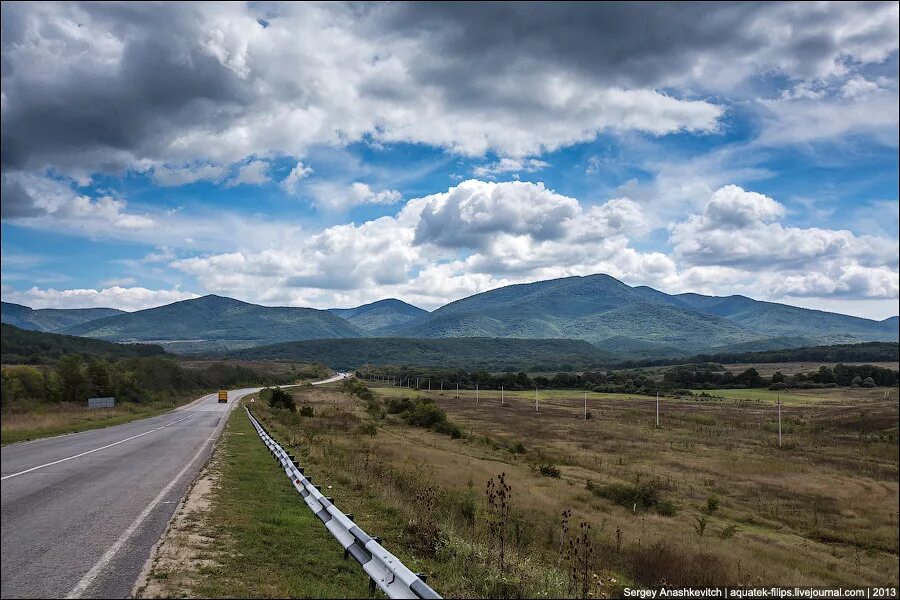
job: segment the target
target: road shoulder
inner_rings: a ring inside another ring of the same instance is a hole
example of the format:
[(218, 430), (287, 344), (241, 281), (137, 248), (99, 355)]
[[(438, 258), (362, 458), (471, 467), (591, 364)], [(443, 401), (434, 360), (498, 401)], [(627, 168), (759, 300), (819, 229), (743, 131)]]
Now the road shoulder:
[(142, 598), (183, 597), (294, 597), (351, 598), (367, 596), (368, 579), (354, 561), (343, 559), (342, 549), (310, 511), (265, 449), (242, 409), (238, 407), (231, 414), (213, 455), (180, 504), (135, 586), (132, 596)]

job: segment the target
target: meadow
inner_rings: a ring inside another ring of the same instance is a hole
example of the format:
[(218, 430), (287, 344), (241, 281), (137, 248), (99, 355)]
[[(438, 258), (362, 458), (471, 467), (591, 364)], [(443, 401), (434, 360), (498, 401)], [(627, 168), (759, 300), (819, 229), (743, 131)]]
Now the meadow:
[[(711, 391), (716, 397), (665, 398), (660, 404), (660, 427), (655, 427), (656, 399), (622, 394), (587, 394), (589, 419), (584, 418), (584, 394), (578, 390), (540, 391), (537, 412), (533, 392), (509, 392), (501, 406), (498, 392), (454, 391), (433, 391), (430, 396), (462, 433), (458, 438), (408, 424), (389, 411), (390, 403), (430, 394), (404, 388), (371, 386), (375, 399), (364, 400), (337, 387), (295, 391), (297, 406), (309, 406), (314, 417), (253, 405), (279, 440), (298, 454), (343, 510), (356, 514), (358, 523), (404, 560), (432, 576), (428, 582), (445, 595), (456, 597), (536, 597), (616, 595), (623, 585), (898, 585), (898, 390), (848, 388), (783, 393), (782, 446), (778, 445), (777, 408), (761, 390), (739, 390), (753, 396)], [(485, 492), (502, 472), (509, 491), (505, 519)], [(500, 544), (506, 545), (504, 565), (495, 558)], [(423, 530), (433, 542), (421, 544)]]

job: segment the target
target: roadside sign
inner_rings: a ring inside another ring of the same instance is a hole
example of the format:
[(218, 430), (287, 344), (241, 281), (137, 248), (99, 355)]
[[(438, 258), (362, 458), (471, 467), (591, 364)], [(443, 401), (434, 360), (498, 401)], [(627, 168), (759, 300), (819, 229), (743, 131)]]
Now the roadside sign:
[(99, 398), (88, 398), (88, 408), (111, 408), (115, 406), (115, 397), (101, 397)]

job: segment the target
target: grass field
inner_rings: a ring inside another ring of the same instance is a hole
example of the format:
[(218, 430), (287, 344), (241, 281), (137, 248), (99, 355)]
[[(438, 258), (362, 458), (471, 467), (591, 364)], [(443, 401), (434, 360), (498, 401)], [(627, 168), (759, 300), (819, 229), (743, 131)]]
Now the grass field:
[(232, 413), (212, 459), (174, 518), (163, 544), (155, 552), (151, 569), (137, 591), (136, 597), (267, 598), (363, 598), (368, 596), (368, 579), (354, 560), (343, 560), (343, 550), (311, 512), (263, 445), (242, 408), (238, 407)]
[(90, 409), (81, 404), (62, 403), (53, 405), (38, 405), (28, 412), (16, 413), (4, 413), (0, 425), (0, 442), (4, 445), (12, 443), (112, 426), (164, 413), (193, 398), (184, 398), (182, 402), (157, 402), (146, 404), (123, 403), (109, 409)]
[[(581, 418), (583, 396), (580, 391), (539, 392), (540, 411), (535, 413), (533, 393), (511, 393), (502, 407), (495, 392), (473, 393), (433, 392), (434, 399), (465, 433), (463, 440), (402, 424), (392, 416), (372, 419), (360, 401), (332, 388), (296, 392), (297, 403), (314, 408), (314, 419), (260, 407), (261, 416), (322, 482), (333, 485), (337, 506), (356, 515), (369, 534), (383, 536), (386, 547), (433, 576), (429, 581), (439, 592), (451, 597), (574, 595), (565, 547), (582, 521), (592, 526), (592, 595), (611, 595), (624, 583), (707, 585), (898, 585), (898, 407), (896, 394), (885, 400), (881, 389), (818, 390), (791, 394), (783, 410), (784, 446), (777, 445), (777, 414), (768, 398), (665, 399), (661, 407), (661, 428), (654, 427), (655, 399), (639, 396), (588, 394), (589, 421)], [(484, 485), (502, 472), (512, 487), (509, 523), (509, 562), (503, 570), (489, 561), (485, 571), (470, 567), (497, 548)], [(435, 531), (436, 548), (417, 548), (408, 529)], [(380, 401), (413, 394), (404, 388), (373, 388)], [(561, 514), (572, 509), (569, 532), (562, 531)], [(422, 502), (433, 504), (432, 517), (422, 519)], [(374, 436), (364, 434), (370, 421), (378, 427)]]
[[(722, 364), (724, 368), (735, 373), (739, 373), (751, 367), (757, 369), (761, 376), (766, 377), (770, 377), (776, 372), (780, 372), (784, 374), (808, 373), (818, 371), (821, 366), (826, 366), (832, 369), (837, 363), (832, 362), (811, 361), (807, 362), (758, 363), (748, 364)], [(896, 362), (844, 362), (845, 365), (874, 365), (879, 367), (897, 370), (900, 365)]]
[[(897, 389), (872, 388), (837, 388), (806, 390), (792, 390), (772, 391), (762, 388), (728, 389), (696, 390), (695, 395), (705, 394), (720, 399), (742, 400), (774, 405), (779, 399), (785, 404), (805, 405), (812, 403), (839, 400), (858, 400), (865, 401), (883, 398), (887, 392), (888, 397), (897, 398)], [(553, 402), (582, 406), (585, 396), (590, 406), (591, 401), (617, 401), (646, 400), (651, 397), (632, 394), (616, 393), (585, 392), (581, 390), (553, 389), (540, 389), (538, 393), (538, 403)], [(372, 391), (382, 397), (403, 397), (412, 398), (420, 396), (437, 399), (454, 399), (458, 395), (455, 387), (443, 391), (397, 387), (378, 385), (370, 385)], [(514, 400), (534, 404), (535, 398), (534, 390), (514, 391), (505, 390), (503, 394), (504, 400)], [(476, 396), (480, 400), (501, 400), (501, 390), (479, 390)], [(475, 390), (460, 390), (458, 394), (461, 399), (476, 400)]]

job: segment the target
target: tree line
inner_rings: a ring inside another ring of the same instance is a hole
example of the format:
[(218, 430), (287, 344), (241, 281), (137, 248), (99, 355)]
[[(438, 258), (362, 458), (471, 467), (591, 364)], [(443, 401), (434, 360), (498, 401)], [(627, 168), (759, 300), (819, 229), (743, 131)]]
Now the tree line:
[(640, 394), (673, 393), (682, 390), (728, 388), (763, 388), (775, 385), (777, 389), (795, 387), (801, 388), (851, 386), (871, 387), (897, 385), (898, 371), (872, 365), (836, 365), (833, 369), (825, 366), (814, 372), (785, 375), (777, 372), (771, 377), (763, 377), (753, 366), (735, 373), (714, 362), (680, 366), (662, 371), (662, 377), (648, 370), (620, 370), (573, 372), (531, 375), (525, 372), (490, 373), (485, 370), (443, 369), (421, 369), (403, 366), (364, 367), (356, 371), (357, 378), (383, 380), (392, 384), (427, 389), (438, 390), (473, 389), (499, 390), (568, 389), (582, 389), (595, 392)]
[(213, 363), (197, 368), (186, 368), (176, 360), (163, 356), (128, 358), (110, 361), (103, 358), (71, 354), (61, 357), (55, 366), (7, 366), (2, 369), (2, 404), (4, 411), (20, 403), (85, 402), (87, 398), (113, 396), (120, 402), (143, 403), (160, 400), (168, 400), (191, 393), (198, 394), (220, 388), (229, 388), (253, 385), (274, 385), (295, 382), (298, 378), (318, 377), (327, 373), (324, 367), (306, 365), (282, 374), (266, 372), (241, 365), (222, 363)]

